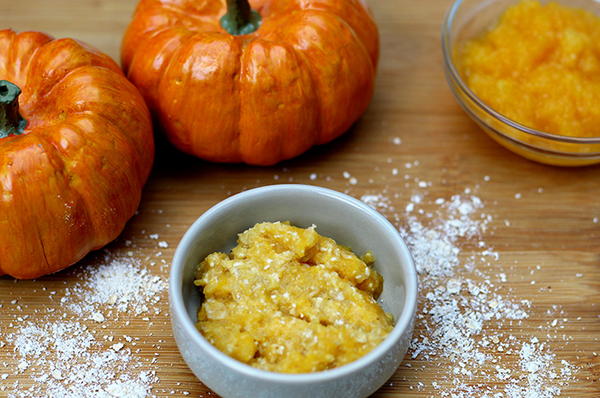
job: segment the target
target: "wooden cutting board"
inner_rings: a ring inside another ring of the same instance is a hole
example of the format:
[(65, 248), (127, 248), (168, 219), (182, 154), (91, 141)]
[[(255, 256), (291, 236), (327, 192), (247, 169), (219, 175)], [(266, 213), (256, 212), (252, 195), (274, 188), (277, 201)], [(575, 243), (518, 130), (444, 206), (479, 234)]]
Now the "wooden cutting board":
[[(428, 196), (446, 198), (467, 188), (476, 189), (493, 220), (484, 239), (499, 252), (500, 260), (489, 273), (507, 273), (506, 290), (512, 298), (531, 300), (530, 318), (504, 327), (500, 332), (520, 336), (537, 336), (546, 340), (559, 361), (564, 359), (580, 368), (562, 392), (565, 397), (600, 397), (600, 348), (600, 224), (593, 219), (600, 216), (600, 167), (564, 169), (535, 164), (507, 151), (486, 137), (457, 105), (444, 80), (440, 46), (440, 24), (451, 1), (371, 0), (370, 4), (380, 27), (382, 50), (375, 97), (367, 113), (347, 135), (294, 160), (269, 168), (211, 164), (176, 153), (168, 144), (159, 139), (156, 165), (143, 195), (138, 215), (133, 218), (120, 238), (109, 247), (110, 252), (133, 256), (154, 273), (167, 277), (168, 266), (149, 266), (150, 262), (170, 261), (177, 243), (188, 226), (209, 207), (232, 194), (253, 187), (284, 182), (315, 184), (346, 192), (358, 198), (366, 194), (383, 194), (391, 201), (385, 215), (402, 227), (403, 213), (414, 187), (406, 184), (416, 178), (431, 183)], [(0, 4), (0, 26), (21, 30), (42, 30), (58, 37), (69, 36), (88, 42), (118, 60), (120, 41), (135, 5), (135, 0), (3, 0)], [(157, 358), (154, 367), (160, 380), (152, 391), (159, 396), (213, 396), (186, 367), (171, 336), (166, 295), (162, 295), (161, 312), (148, 322), (133, 316), (129, 323), (87, 324), (101, 332), (139, 337), (134, 354), (145, 359)], [(62, 311), (58, 297), (77, 282), (80, 271), (102, 263), (102, 256), (94, 253), (72, 269), (37, 281), (17, 282), (5, 277), (0, 279), (0, 340), (20, 326), (19, 319), (35, 320), (46, 308)], [(421, 361), (407, 358), (410, 367), (402, 366), (376, 397), (441, 396), (431, 383), (448, 384), (448, 360)], [(0, 349), (0, 374), (10, 374), (0, 385), (12, 386), (16, 379), (25, 387), (30, 383), (23, 374), (14, 376), (18, 363), (10, 343)], [(169, 246), (161, 249), (151, 234), (158, 234)], [(545, 330), (556, 317), (559, 321), (552, 331)], [(356, 185), (343, 176), (344, 171), (356, 178)], [(506, 358), (507, 365), (517, 367), (514, 358)], [(417, 161), (419, 165), (408, 169), (405, 164)], [(418, 323), (416, 333), (424, 333)], [(6, 396), (12, 387), (0, 392)], [(402, 144), (393, 144), (397, 136)]]

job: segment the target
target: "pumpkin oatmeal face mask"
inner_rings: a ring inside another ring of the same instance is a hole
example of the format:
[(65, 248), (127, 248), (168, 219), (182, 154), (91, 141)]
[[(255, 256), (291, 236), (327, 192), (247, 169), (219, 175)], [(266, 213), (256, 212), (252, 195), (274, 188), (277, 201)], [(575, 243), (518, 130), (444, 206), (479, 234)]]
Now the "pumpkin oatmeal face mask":
[(198, 267), (195, 284), (202, 289), (204, 300), (199, 310), (197, 328), (211, 344), (226, 354), (253, 367), (275, 372), (290, 373), (308, 373), (339, 367), (365, 355), (381, 342), (393, 328), (392, 318), (376, 303), (383, 286), (383, 279), (370, 265), (375, 258), (368, 252), (362, 259), (330, 238), (320, 236), (313, 227), (305, 229), (278, 222), (259, 224), (239, 235), (238, 244), (229, 254), (213, 253), (206, 257)]

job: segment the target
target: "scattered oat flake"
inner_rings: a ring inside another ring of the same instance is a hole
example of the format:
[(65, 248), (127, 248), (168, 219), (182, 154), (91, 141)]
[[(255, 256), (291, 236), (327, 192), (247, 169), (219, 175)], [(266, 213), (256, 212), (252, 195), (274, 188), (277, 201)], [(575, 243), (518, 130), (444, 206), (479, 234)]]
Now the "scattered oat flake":
[[(99, 335), (89, 326), (109, 320), (113, 322), (119, 321), (119, 313), (127, 317), (160, 311), (158, 304), (166, 287), (166, 281), (161, 277), (150, 274), (137, 259), (121, 258), (106, 255), (102, 264), (83, 268), (78, 275), (80, 282), (65, 290), (59, 304), (65, 309), (58, 318), (51, 318), (54, 311), (48, 311), (46, 315), (39, 315), (34, 322), (21, 318), (18, 325), (9, 324), (7, 330), (3, 331), (4, 344), (13, 351), (17, 365), (16, 370), (22, 383), (1, 384), (0, 389), (7, 392), (9, 398), (36, 398), (42, 396), (52, 398), (72, 398), (153, 397), (152, 388), (159, 381), (152, 361), (137, 356), (121, 342), (112, 343), (113, 335)], [(56, 291), (51, 291), (51, 297), (60, 296)], [(8, 374), (0, 376), (2, 380), (9, 378)], [(124, 337), (128, 342), (132, 338)]]
[[(486, 275), (485, 268), (500, 261), (499, 253), (486, 243), (484, 235), (493, 217), (484, 213), (484, 202), (467, 188), (462, 195), (454, 195), (447, 199), (439, 198), (429, 201), (426, 192), (413, 194), (402, 218), (400, 231), (411, 250), (419, 276), (421, 308), (417, 316), (418, 333), (412, 341), (409, 353), (413, 358), (423, 361), (439, 361), (442, 357), (455, 364), (447, 374), (431, 384), (439, 396), (457, 398), (553, 398), (560, 395), (561, 387), (568, 383), (577, 368), (566, 362), (559, 367), (547, 344), (538, 342), (534, 337), (530, 342), (511, 335), (499, 337), (492, 332), (500, 326), (528, 318), (530, 301), (507, 298), (494, 283), (503, 283), (507, 281), (506, 273)], [(518, 353), (520, 369), (513, 369), (505, 353)], [(462, 244), (476, 243), (477, 254), (463, 253)], [(423, 204), (438, 206), (434, 212), (427, 213), (419, 208)], [(421, 391), (425, 386), (418, 382), (413, 388)], [(557, 319), (550, 326), (556, 326)], [(422, 189), (424, 184), (416, 184)]]
[(139, 398), (151, 396), (152, 385), (157, 381), (155, 372), (140, 370), (142, 363), (127, 350), (117, 353), (104, 347), (82, 323), (71, 321), (49, 321), (28, 323), (8, 336), (13, 345), (15, 354), (20, 363), (27, 363), (26, 374), (35, 383), (26, 389), (18, 390), (18, 384), (14, 385), (17, 391), (10, 392), (9, 397), (20, 398), (29, 398), (44, 396), (52, 398), (123, 397)]
[(384, 212), (389, 211), (393, 211), (394, 209), (389, 198), (382, 194), (369, 194), (361, 196), (360, 200), (370, 207), (376, 210)]
[(160, 296), (166, 288), (166, 282), (162, 277), (150, 274), (148, 270), (142, 267), (136, 258), (107, 258), (104, 264), (94, 268), (86, 268), (80, 278), (83, 280), (67, 290), (62, 300), (71, 311), (80, 315), (98, 313), (101, 306), (108, 306), (122, 313), (130, 312), (136, 315), (149, 312), (151, 306), (160, 300)]
[(99, 323), (101, 323), (105, 321), (105, 318), (103, 314), (98, 312), (94, 312), (89, 318)]
[(111, 346), (111, 348), (116, 352), (120, 351), (124, 346), (124, 344), (122, 343), (117, 343)]

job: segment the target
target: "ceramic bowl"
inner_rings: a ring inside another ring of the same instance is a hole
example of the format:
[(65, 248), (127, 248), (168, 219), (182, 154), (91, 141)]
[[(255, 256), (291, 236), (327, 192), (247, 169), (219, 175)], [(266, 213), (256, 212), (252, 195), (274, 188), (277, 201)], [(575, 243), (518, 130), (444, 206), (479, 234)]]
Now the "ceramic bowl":
[[(172, 324), (175, 338), (181, 354), (192, 371), (210, 389), (225, 398), (305, 398), (366, 397), (375, 391), (389, 379), (403, 360), (412, 336), (417, 297), (417, 276), (411, 255), (396, 229), (381, 215), (360, 201), (332, 190), (307, 185), (275, 185), (250, 190), (228, 198), (205, 212), (187, 231), (177, 247), (170, 274), (169, 291)], [(289, 221), (300, 227), (308, 227), (315, 224), (320, 235), (331, 237), (341, 244), (350, 247), (357, 253), (372, 251), (376, 257), (375, 268), (384, 276), (384, 289), (379, 301), (382, 307), (394, 317), (395, 327), (389, 336), (370, 353), (351, 363), (335, 369), (305, 374), (283, 374), (256, 369), (227, 356), (210, 344), (195, 327), (197, 311), (201, 303), (201, 297), (193, 282), (197, 265), (209, 254), (216, 251), (227, 252), (236, 245), (237, 234), (259, 223), (268, 221)]]

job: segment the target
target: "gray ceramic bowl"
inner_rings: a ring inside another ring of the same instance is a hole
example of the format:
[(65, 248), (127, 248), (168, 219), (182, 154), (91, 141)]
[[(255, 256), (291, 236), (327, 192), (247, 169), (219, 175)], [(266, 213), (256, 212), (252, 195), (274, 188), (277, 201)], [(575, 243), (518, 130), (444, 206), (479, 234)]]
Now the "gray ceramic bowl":
[[(417, 295), (417, 276), (409, 251), (395, 228), (381, 215), (358, 200), (331, 190), (307, 185), (274, 185), (246, 191), (225, 200), (208, 210), (190, 227), (177, 247), (170, 275), (170, 306), (174, 335), (181, 354), (194, 374), (207, 386), (225, 398), (246, 398), (250, 397), (273, 398), (303, 398), (366, 397), (375, 391), (390, 378), (405, 356), (412, 335)], [(234, 360), (213, 347), (195, 328), (196, 315), (201, 298), (193, 282), (196, 267), (205, 256), (215, 251), (227, 252), (236, 245), (237, 234), (261, 221), (289, 221), (298, 226), (305, 227), (315, 224), (320, 234), (334, 238), (338, 243), (351, 247), (357, 254), (372, 250), (376, 257), (375, 268), (384, 276), (384, 288), (380, 300), (384, 309), (393, 315), (396, 324), (390, 335), (372, 351), (360, 359), (336, 369), (306, 374), (282, 374), (260, 370)]]

